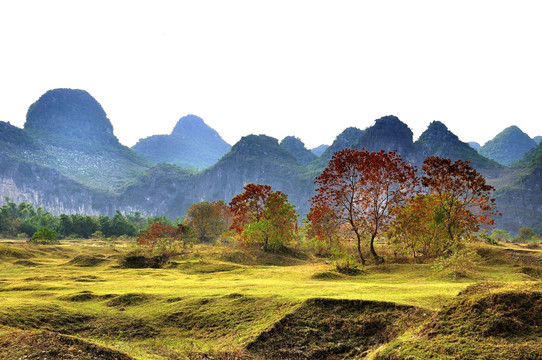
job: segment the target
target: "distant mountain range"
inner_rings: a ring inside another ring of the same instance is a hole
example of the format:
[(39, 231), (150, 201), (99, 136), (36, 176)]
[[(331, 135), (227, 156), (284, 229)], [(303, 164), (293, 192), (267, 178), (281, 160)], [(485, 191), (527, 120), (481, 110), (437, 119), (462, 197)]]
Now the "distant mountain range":
[[(84, 90), (56, 89), (48, 92), (29, 107), (24, 130), (0, 121), (0, 194), (14, 201), (26, 201), (43, 206), (55, 213), (113, 214), (117, 208), (125, 213), (139, 211), (145, 215), (164, 214), (172, 218), (183, 215), (190, 204), (204, 200), (223, 200), (227, 202), (249, 182), (264, 183), (286, 193), (302, 215), (307, 214), (314, 191), (314, 179), (325, 167), (335, 152), (345, 148), (365, 148), (371, 150), (397, 150), (407, 160), (419, 166), (427, 156), (433, 155), (468, 160), (497, 188), (497, 203), (504, 216), (497, 219), (498, 226), (514, 232), (526, 224), (542, 234), (542, 146), (515, 129), (507, 129), (477, 151), (470, 145), (461, 141), (442, 122), (434, 121), (415, 142), (408, 126), (392, 115), (377, 119), (374, 125), (363, 130), (353, 127), (345, 129), (330, 145), (308, 150), (299, 138), (288, 136), (281, 141), (264, 135), (247, 135), (231, 147), (199, 117), (192, 115), (182, 116), (170, 135), (155, 135), (141, 140), (131, 149), (120, 144), (104, 111), (97, 101)], [(492, 149), (493, 159), (483, 156), (482, 148)]]

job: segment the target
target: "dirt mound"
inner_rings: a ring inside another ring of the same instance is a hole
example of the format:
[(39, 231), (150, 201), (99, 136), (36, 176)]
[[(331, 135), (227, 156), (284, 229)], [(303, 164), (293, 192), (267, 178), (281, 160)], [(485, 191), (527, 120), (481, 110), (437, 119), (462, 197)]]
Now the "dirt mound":
[(66, 360), (70, 359), (87, 360), (131, 360), (131, 357), (113, 349), (108, 348), (86, 341), (57, 333), (51, 332), (16, 331), (0, 336), (0, 359), (47, 359), (54, 360), (58, 359)]
[(498, 247), (481, 247), (476, 249), (477, 253), (483, 258), (488, 265), (501, 265), (505, 264), (525, 266), (542, 266), (542, 257), (539, 252), (523, 249), (511, 249), (507, 248), (505, 249)]
[(115, 296), (117, 296), (112, 294), (100, 295), (95, 294), (91, 291), (82, 291), (80, 292), (75, 294), (67, 295), (60, 297), (61, 300), (73, 302), (84, 302), (88, 301), (97, 300), (109, 299)]
[(538, 280), (542, 279), (542, 266), (523, 266), (518, 270), (522, 273), (536, 280)]
[(74, 258), (66, 263), (66, 265), (69, 265), (81, 267), (92, 267), (100, 265), (105, 262), (108, 261), (101, 255), (79, 255)]
[(410, 306), (399, 305), (392, 303), (355, 300), (309, 299), (302, 306), (279, 321), (270, 329), (259, 335), (257, 339), (250, 343), (247, 347), (249, 351), (264, 358), (277, 359), (332, 359), (355, 358), (363, 356), (372, 349), (388, 342), (430, 315), (429, 311)]
[(514, 359), (521, 360), (542, 358), (542, 292), (536, 282), (521, 290), (499, 287), (497, 283), (472, 285), (462, 292), (451, 303), (435, 314), (429, 322), (422, 326), (417, 336), (392, 342), (375, 354), (374, 359), (384, 360), (429, 358), (450, 359)]
[(15, 265), (30, 267), (35, 267), (43, 264), (35, 262), (28, 260), (19, 260), (12, 263)]
[(431, 337), (441, 335), (456, 334), (462, 336), (480, 336), (485, 337), (494, 336), (505, 337), (531, 335), (542, 335), (542, 292), (534, 291), (511, 291), (492, 293), (489, 288), (486, 293), (473, 295), (468, 292), (462, 293), (455, 302), (438, 313), (430, 323), (423, 329), (421, 334)]
[(138, 255), (125, 256), (121, 261), (120, 267), (123, 268), (139, 269), (146, 268), (161, 268), (169, 262), (169, 257), (164, 255), (160, 256), (149, 257)]
[(114, 307), (118, 306), (122, 307), (142, 304), (142, 303), (146, 302), (152, 298), (152, 295), (133, 293), (126, 293), (128, 294), (119, 295), (110, 300), (106, 304), (107, 306)]

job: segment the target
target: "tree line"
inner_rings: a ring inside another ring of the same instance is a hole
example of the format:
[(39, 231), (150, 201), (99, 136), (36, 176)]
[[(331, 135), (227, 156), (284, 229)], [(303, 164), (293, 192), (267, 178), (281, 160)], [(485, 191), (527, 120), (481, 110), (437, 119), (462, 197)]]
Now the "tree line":
[[(475, 236), (484, 228), (488, 229), (494, 225), (494, 217), (499, 215), (492, 194), (494, 189), (467, 161), (447, 159), (433, 156), (424, 161), (420, 171), (394, 151), (371, 152), (364, 149), (345, 149), (335, 153), (322, 173), (315, 178), (316, 194), (311, 200), (311, 207), (306, 219), (299, 225), (297, 212), (285, 193), (273, 190), (268, 184), (246, 184), (241, 193), (233, 197), (228, 205), (222, 201), (205, 201), (190, 205), (185, 217), (172, 220), (164, 216), (143, 217), (140, 213), (122, 214), (118, 211), (112, 216), (87, 216), (78, 214), (54, 216), (40, 207), (36, 208), (28, 203), (15, 204), (8, 199), (0, 209), (0, 233), (5, 236), (29, 237), (42, 228), (52, 229), (61, 237), (77, 237), (81, 238), (100, 237), (136, 236), (138, 245), (150, 249), (173, 249), (177, 243), (212, 242), (220, 238), (232, 239), (243, 246), (256, 246), (266, 251), (278, 251), (293, 244), (309, 246), (319, 254), (330, 254), (334, 252), (345, 252), (345, 244), (353, 244), (359, 262), (365, 266), (369, 255), (377, 265), (385, 260), (377, 251), (377, 240), (385, 239), (395, 253), (406, 255), (420, 262), (448, 254), (456, 249), (463, 239)], [(492, 235), (492, 239), (508, 241), (512, 238), (505, 231), (496, 229)], [(520, 231), (520, 238), (540, 239), (525, 228)]]

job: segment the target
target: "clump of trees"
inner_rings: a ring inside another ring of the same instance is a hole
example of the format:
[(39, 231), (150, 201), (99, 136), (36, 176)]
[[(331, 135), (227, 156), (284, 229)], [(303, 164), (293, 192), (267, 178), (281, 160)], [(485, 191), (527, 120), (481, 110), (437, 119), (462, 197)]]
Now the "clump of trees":
[(346, 149), (335, 153), (324, 172), (315, 180), (317, 194), (312, 200), (312, 205), (308, 217), (311, 231), (317, 237), (326, 238), (330, 244), (336, 237), (339, 229), (348, 228), (356, 241), (358, 256), (363, 265), (366, 261), (361, 244), (367, 245), (376, 264), (382, 263), (384, 259), (376, 253), (374, 244), (377, 237), (386, 234), (397, 251), (412, 255), (419, 263), (428, 258), (442, 256), (456, 247), (461, 239), (475, 234), (481, 227), (494, 225), (493, 216), (497, 215), (494, 199), (490, 196), (494, 188), (486, 183), (485, 179), (467, 161), (430, 157), (423, 162), (421, 177), (417, 175), (417, 169), (405, 161), (395, 152), (370, 152), (366, 150)]
[(233, 219), (231, 227), (235, 230), (239, 238), (245, 245), (254, 244), (258, 244), (266, 251), (276, 251), (294, 239), (298, 216), (294, 206), (287, 199), (287, 195), (280, 191), (273, 191), (269, 185), (253, 184), (251, 183), (244, 186), (244, 192), (239, 194), (232, 198), (229, 206)]

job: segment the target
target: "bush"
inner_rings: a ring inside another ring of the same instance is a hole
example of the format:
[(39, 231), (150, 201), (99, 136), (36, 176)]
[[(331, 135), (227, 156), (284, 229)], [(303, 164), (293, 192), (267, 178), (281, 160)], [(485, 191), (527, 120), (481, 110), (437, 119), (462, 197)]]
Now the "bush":
[(454, 252), (448, 256), (439, 258), (433, 267), (435, 271), (443, 273), (452, 277), (455, 279), (468, 277), (476, 274), (476, 262), (480, 260), (480, 257), (475, 250), (468, 248), (464, 248)]
[(513, 237), (505, 230), (501, 229), (494, 229), (491, 234), (490, 237), (496, 242), (511, 242), (513, 241)]
[(53, 244), (57, 244), (59, 243), (57, 239), (57, 234), (55, 231), (45, 227), (42, 227), (35, 232), (30, 240), (31, 243), (36, 244), (49, 245)]
[(343, 274), (350, 275), (357, 275), (361, 272), (360, 270), (355, 256), (351, 254), (347, 254), (335, 260), (335, 265), (338, 272)]
[(534, 232), (534, 230), (530, 227), (525, 226), (519, 229), (517, 238), (515, 240), (518, 242), (526, 243), (528, 242), (535, 243), (540, 241), (540, 236)]

